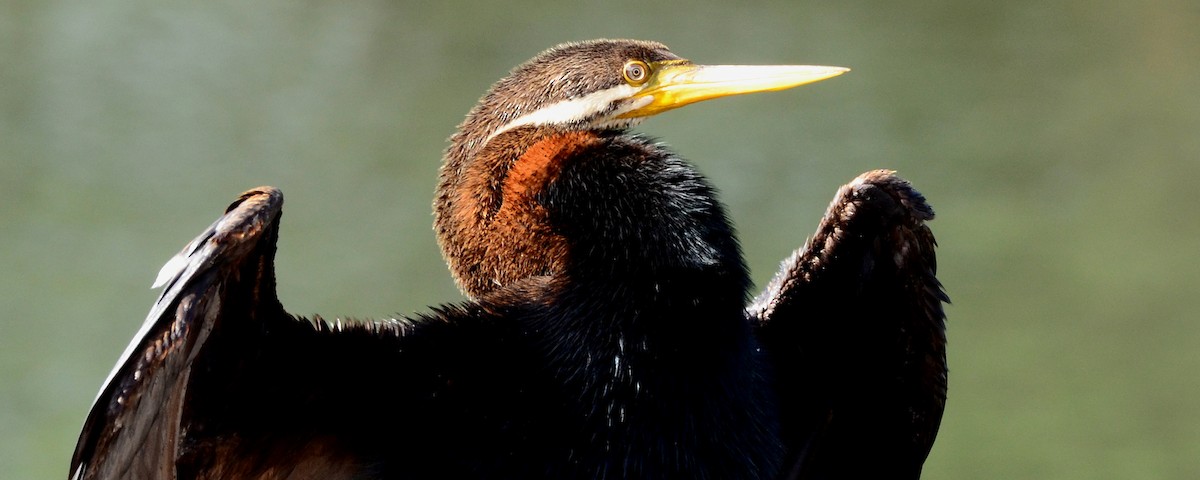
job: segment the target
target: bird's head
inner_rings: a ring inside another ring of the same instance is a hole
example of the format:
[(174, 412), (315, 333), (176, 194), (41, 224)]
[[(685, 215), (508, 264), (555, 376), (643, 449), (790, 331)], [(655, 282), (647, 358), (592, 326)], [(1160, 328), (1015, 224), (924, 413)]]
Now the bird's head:
[[(488, 290), (528, 276), (554, 273), (565, 252), (560, 232), (554, 232), (535, 205), (528, 205), (554, 175), (558, 162), (529, 153), (570, 151), (570, 143), (587, 137), (571, 134), (622, 131), (650, 116), (699, 101), (738, 94), (787, 89), (840, 75), (849, 69), (838, 67), (788, 65), (784, 66), (698, 65), (677, 56), (660, 43), (631, 40), (597, 40), (557, 46), (514, 68), (508, 76), (495, 83), (459, 126), (445, 155), (435, 206), (435, 223), (440, 245), (460, 286), (468, 295), (477, 296)], [(538, 184), (519, 188), (507, 188), (518, 177)]]
[(841, 67), (798, 65), (698, 65), (677, 56), (661, 43), (633, 40), (595, 40), (586, 42), (564, 44), (545, 51), (513, 69), (509, 75), (495, 83), (472, 110), (451, 139), (450, 158), (468, 155), (502, 133), (525, 127), (550, 127), (566, 130), (599, 130), (628, 128), (653, 115), (700, 101), (733, 95), (787, 89), (840, 75), (849, 69)]

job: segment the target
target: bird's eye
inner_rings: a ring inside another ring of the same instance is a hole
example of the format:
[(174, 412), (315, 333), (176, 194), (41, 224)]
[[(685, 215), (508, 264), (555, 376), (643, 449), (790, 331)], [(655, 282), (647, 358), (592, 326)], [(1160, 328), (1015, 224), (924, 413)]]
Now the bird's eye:
[(650, 67), (646, 63), (639, 60), (631, 60), (626, 62), (623, 68), (623, 77), (626, 82), (634, 86), (638, 86), (646, 82), (649, 76)]

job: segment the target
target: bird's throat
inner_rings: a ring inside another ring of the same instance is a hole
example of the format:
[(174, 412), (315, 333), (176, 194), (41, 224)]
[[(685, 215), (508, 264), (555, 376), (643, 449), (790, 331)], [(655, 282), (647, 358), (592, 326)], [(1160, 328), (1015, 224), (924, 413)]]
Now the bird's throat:
[(524, 128), (511, 131), (492, 139), (470, 159), (448, 159), (447, 165), (457, 164), (458, 178), (452, 183), (443, 178), (442, 192), (435, 203), (435, 225), (443, 253), (458, 284), (465, 294), (477, 298), (491, 291), (532, 276), (550, 276), (562, 272), (567, 252), (566, 239), (556, 230), (539, 196), (557, 177), (564, 161), (599, 141), (595, 133), (588, 131), (561, 132), (545, 129)]

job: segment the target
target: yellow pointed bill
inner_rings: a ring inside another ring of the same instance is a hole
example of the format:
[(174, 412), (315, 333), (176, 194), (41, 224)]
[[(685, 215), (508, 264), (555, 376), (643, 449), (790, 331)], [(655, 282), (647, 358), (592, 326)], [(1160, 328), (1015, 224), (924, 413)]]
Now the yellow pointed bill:
[(675, 61), (651, 64), (652, 73), (643, 90), (635, 94), (633, 98), (649, 98), (648, 103), (620, 115), (620, 119), (650, 116), (672, 109), (705, 100), (734, 95), (759, 92), (783, 90), (831, 78), (847, 72), (849, 68), (828, 66), (790, 65), (745, 66), (741, 65), (697, 65)]

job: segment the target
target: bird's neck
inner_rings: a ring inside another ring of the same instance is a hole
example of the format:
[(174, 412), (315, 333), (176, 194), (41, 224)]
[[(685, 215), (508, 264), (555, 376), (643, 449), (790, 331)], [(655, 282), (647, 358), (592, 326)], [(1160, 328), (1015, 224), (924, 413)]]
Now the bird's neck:
[[(443, 192), (438, 201), (438, 229), (444, 251), (462, 284), (483, 290), (475, 296), (511, 295), (498, 305), (533, 302), (522, 328), (542, 351), (538, 364), (550, 369), (568, 405), (595, 408), (577, 413), (594, 444), (573, 446), (579, 452), (607, 452), (609, 447), (651, 450), (673, 444), (699, 458), (723, 455), (724, 441), (708, 444), (706, 439), (751, 439), (750, 431), (769, 431), (771, 427), (752, 414), (771, 408), (755, 374), (759, 369), (755, 346), (743, 311), (749, 280), (736, 239), (710, 184), (691, 166), (650, 141), (614, 131), (561, 132), (513, 130), (493, 139), (475, 158), (448, 162), (443, 171)], [(647, 429), (625, 428), (632, 425), (660, 425), (650, 430), (679, 433), (678, 438), (635, 438)], [(729, 431), (691, 431), (696, 418), (715, 419)]]
[[(550, 225), (546, 211), (535, 198), (537, 193), (553, 175), (555, 166), (550, 160), (559, 149), (539, 146), (545, 138), (557, 138), (550, 132), (532, 129), (522, 129), (488, 140), (485, 146), (453, 144), (446, 154), (435, 201), (435, 228), (442, 252), (459, 287), (469, 296), (479, 297), (499, 287), (507, 286), (522, 279), (561, 271), (566, 249), (565, 240)], [(465, 134), (458, 134), (455, 139), (484, 141)]]
[[(743, 311), (749, 280), (734, 233), (710, 184), (690, 165), (654, 143), (638, 137), (612, 133), (593, 135), (586, 143), (577, 141), (539, 196), (554, 230), (569, 241), (562, 271), (555, 275), (556, 290), (553, 304), (560, 306), (541, 321), (557, 343), (549, 360), (561, 366), (557, 371), (583, 398), (598, 397), (606, 410), (587, 413), (596, 424), (620, 425), (623, 417), (643, 415), (677, 427), (688, 422), (689, 415), (722, 415), (676, 394), (690, 390), (696, 399), (710, 399), (754, 389), (745, 372), (757, 371), (753, 343)], [(756, 406), (761, 399), (735, 395), (725, 405)], [(645, 399), (672, 399), (675, 404)]]
[[(616, 131), (565, 131), (548, 128), (521, 128), (491, 138), (481, 149), (455, 145), (447, 152), (435, 203), (435, 226), (442, 251), (461, 289), (474, 298), (527, 277), (559, 274), (570, 268), (580, 273), (591, 271), (618, 278), (659, 270), (724, 269), (745, 277), (745, 271), (734, 235), (710, 184), (689, 165), (651, 142)], [(474, 150), (472, 157), (459, 156)]]

